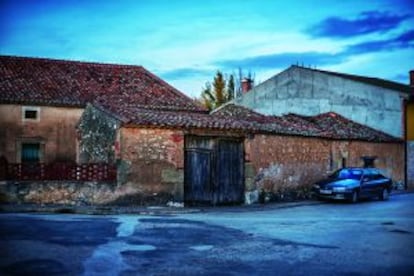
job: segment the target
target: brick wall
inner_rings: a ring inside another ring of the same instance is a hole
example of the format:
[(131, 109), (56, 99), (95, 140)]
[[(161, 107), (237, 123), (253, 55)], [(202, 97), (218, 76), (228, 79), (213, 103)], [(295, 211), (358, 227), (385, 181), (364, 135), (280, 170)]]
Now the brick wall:
[[(398, 181), (404, 181), (404, 149), (402, 144), (375, 143), (352, 141), (336, 141), (314, 138), (280, 136), (266, 135), (255, 135), (254, 138), (245, 140), (245, 157), (246, 161), (253, 169), (256, 175), (256, 185), (249, 185), (246, 190), (251, 190), (257, 188), (257, 184), (264, 186), (265, 190), (272, 192), (277, 192), (281, 190), (298, 189), (307, 189), (316, 181), (326, 176), (333, 171), (341, 167), (343, 162), (348, 166), (362, 166), (363, 162), (360, 156), (378, 156), (375, 165), (387, 175)], [(262, 178), (268, 178), (264, 182)]]
[(404, 182), (404, 143), (375, 143), (354, 141), (349, 143), (349, 164), (352, 166), (362, 166), (363, 162), (360, 157), (363, 156), (377, 156), (377, 159), (375, 161), (375, 167), (379, 168), (385, 175), (390, 177), (394, 180)]
[(263, 184), (265, 189), (270, 192), (276, 192), (282, 189), (295, 189), (309, 185), (327, 173), (329, 169), (329, 165), (330, 147), (329, 142), (319, 139), (313, 139), (298, 137), (293, 137), (266, 135), (257, 135), (252, 139), (245, 139), (245, 154), (246, 161), (251, 163), (257, 174), (263, 172), (268, 175), (270, 174), (272, 180)]
[(138, 189), (141, 194), (149, 199), (157, 197), (161, 202), (176, 201), (183, 201), (184, 173), (183, 169), (184, 163), (184, 136), (182, 131), (162, 129), (128, 128), (121, 128), (119, 138), (121, 164), (119, 165), (118, 182), (121, 184), (127, 184)]

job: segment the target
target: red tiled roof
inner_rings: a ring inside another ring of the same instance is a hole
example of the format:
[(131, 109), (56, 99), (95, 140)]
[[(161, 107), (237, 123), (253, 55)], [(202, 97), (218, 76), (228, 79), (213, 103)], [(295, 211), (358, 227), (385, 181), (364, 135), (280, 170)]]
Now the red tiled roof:
[(134, 127), (138, 126), (191, 129), (193, 128), (232, 131), (248, 133), (261, 133), (285, 135), (312, 137), (319, 137), (331, 139), (348, 140), (363, 140), (377, 142), (400, 142), (400, 139), (396, 138), (349, 120), (335, 113), (327, 113), (312, 117), (301, 116), (293, 114), (289, 114), (281, 117), (271, 116), (266, 116), (255, 112), (247, 108), (232, 104), (228, 104), (221, 108), (209, 114), (184, 111), (162, 110), (155, 110), (127, 105), (111, 105), (98, 100), (93, 104), (98, 108), (108, 113), (117, 118), (122, 122), (123, 126), (129, 126)]
[(216, 115), (224, 116), (238, 120), (245, 120), (251, 122), (255, 122), (255, 130), (285, 135), (293, 135), (319, 137), (342, 140), (360, 140), (376, 142), (399, 142), (402, 140), (380, 131), (358, 123), (348, 119), (336, 113), (332, 112), (325, 113), (315, 116), (305, 116), (294, 114), (289, 114), (282, 116), (267, 116), (253, 111), (245, 107), (239, 106), (232, 104), (228, 104), (212, 113)]
[(121, 121), (124, 126), (142, 126), (168, 128), (182, 128), (186, 129), (195, 128), (204, 129), (227, 130), (238, 131), (242, 132), (249, 131), (255, 131), (256, 129), (253, 123), (240, 120), (236, 120), (219, 116), (214, 116), (207, 113), (197, 112), (193, 112), (178, 110), (159, 110), (149, 109), (127, 105), (115, 105), (102, 102), (98, 100), (93, 105), (99, 109), (111, 115)]
[(347, 139), (351, 138), (356, 140), (377, 141), (395, 141), (396, 138), (387, 134), (383, 132), (358, 123), (354, 121), (348, 119), (336, 113), (332, 112), (328, 112), (315, 116), (308, 116), (310, 117), (295, 115), (290, 115), (307, 121), (314, 124), (318, 127), (327, 131), (327, 135), (332, 138), (339, 139)]
[(228, 104), (214, 111), (211, 113), (215, 116), (225, 117), (248, 122), (254, 124), (254, 128), (258, 131), (290, 135), (313, 136), (321, 136), (322, 134), (319, 128), (312, 126), (308, 122), (304, 125), (288, 119), (283, 117), (271, 116), (267, 116), (256, 112), (248, 108), (232, 104)]
[(5, 56), (0, 56), (0, 103), (9, 103), (39, 105), (64, 106), (82, 107), (98, 98), (109, 103), (124, 102), (137, 106), (156, 109), (197, 111), (204, 112), (205, 109), (177, 90), (145, 69), (141, 66), (106, 64), (36, 58)]

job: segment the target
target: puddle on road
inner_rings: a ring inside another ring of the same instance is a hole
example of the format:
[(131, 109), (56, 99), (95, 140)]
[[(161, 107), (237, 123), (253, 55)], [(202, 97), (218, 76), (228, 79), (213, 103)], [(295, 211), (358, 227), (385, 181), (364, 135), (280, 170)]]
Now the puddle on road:
[(135, 229), (139, 222), (139, 220), (135, 218), (131, 217), (120, 217), (116, 220), (120, 223), (116, 230), (117, 232), (117, 237), (126, 237), (130, 236), (134, 233)]
[(150, 251), (158, 249), (155, 246), (151, 245), (135, 245), (133, 246), (129, 246), (131, 247), (127, 249), (130, 250), (131, 250), (131, 249), (135, 251)]
[[(97, 247), (94, 251), (91, 257), (84, 261), (84, 275), (94, 275), (98, 274), (111, 275), (119, 275), (121, 272), (130, 268), (130, 266), (123, 261), (122, 252), (129, 251), (151, 251), (156, 250), (155, 246), (147, 244), (131, 244), (124, 241), (117, 241), (112, 241)], [(136, 227), (140, 223), (138, 219), (131, 217), (120, 217), (116, 220), (120, 223), (116, 230), (118, 238), (125, 238), (133, 235)]]
[(190, 246), (190, 250), (191, 249), (198, 251), (205, 251), (210, 250), (215, 246), (211, 245), (197, 245), (195, 246)]

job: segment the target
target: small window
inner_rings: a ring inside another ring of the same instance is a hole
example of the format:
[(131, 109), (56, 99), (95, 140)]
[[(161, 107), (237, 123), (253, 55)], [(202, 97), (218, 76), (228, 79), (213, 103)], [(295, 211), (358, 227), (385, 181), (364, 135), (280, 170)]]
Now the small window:
[(37, 119), (37, 110), (25, 110), (25, 119)]
[(23, 107), (23, 120), (36, 121), (40, 120), (39, 119), (39, 113), (40, 109), (35, 107)]

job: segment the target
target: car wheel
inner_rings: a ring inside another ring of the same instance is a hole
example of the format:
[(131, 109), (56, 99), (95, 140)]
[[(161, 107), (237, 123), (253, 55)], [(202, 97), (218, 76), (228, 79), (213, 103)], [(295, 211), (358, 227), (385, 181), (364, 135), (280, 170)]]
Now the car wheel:
[(353, 203), (357, 203), (359, 198), (359, 196), (358, 191), (354, 190), (351, 197), (350, 202)]
[(389, 193), (388, 189), (384, 188), (383, 188), (381, 193), (379, 197), (381, 201), (382, 200), (385, 201), (389, 199)]

